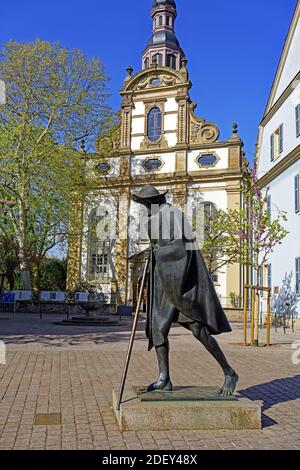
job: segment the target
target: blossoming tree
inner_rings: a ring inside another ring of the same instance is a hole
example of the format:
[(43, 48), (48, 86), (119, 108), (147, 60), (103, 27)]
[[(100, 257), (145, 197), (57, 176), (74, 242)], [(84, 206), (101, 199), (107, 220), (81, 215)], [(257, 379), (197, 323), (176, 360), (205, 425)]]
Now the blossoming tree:
[(243, 191), (244, 203), (244, 207), (241, 213), (241, 225), (237, 233), (241, 241), (241, 263), (249, 267), (253, 274), (253, 285), (256, 291), (256, 305), (254, 313), (255, 321), (255, 331), (254, 344), (258, 346), (259, 340), (259, 293), (261, 288), (265, 287), (263, 276), (261, 275), (270, 255), (274, 250), (276, 246), (282, 244), (283, 240), (289, 232), (284, 228), (284, 224), (287, 220), (287, 216), (285, 212), (276, 207), (270, 206), (269, 192), (269, 188), (263, 191), (260, 187), (259, 180), (257, 173), (257, 166), (255, 161), (254, 170), (248, 170), (244, 179), (245, 183)]

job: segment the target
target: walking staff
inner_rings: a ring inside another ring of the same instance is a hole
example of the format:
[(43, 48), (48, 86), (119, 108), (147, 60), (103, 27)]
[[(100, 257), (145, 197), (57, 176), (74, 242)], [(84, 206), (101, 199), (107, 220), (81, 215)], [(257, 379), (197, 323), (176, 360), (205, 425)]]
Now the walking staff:
[(122, 400), (130, 361), (134, 342), (135, 337), (138, 323), (141, 304), (147, 275), (150, 262), (150, 252), (148, 257), (148, 255), (145, 256), (145, 265), (141, 285), (136, 309), (134, 319), (130, 340), (127, 354), (122, 377), (116, 409), (119, 411)]

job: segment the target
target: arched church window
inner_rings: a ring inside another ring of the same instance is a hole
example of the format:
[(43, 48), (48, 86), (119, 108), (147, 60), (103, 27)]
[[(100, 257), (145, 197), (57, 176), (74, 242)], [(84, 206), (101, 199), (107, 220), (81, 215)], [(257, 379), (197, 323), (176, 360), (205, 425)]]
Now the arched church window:
[(154, 107), (149, 111), (148, 115), (147, 130), (147, 135), (149, 139), (153, 142), (158, 141), (161, 136), (162, 132), (162, 115), (161, 111), (158, 107)]
[(204, 202), (204, 210), (205, 224), (206, 224), (210, 223), (213, 219), (217, 209), (215, 204), (211, 202)]
[(163, 24), (163, 16), (159, 16), (159, 26), (162, 26)]
[(144, 64), (145, 68), (149, 68), (149, 58), (146, 58)]
[(90, 281), (95, 280), (106, 280), (110, 278), (110, 264), (111, 258), (110, 235), (110, 228), (111, 220), (108, 211), (101, 207), (96, 209), (91, 213), (89, 223), (89, 238), (88, 261), (88, 277)]
[(172, 17), (168, 16), (166, 18), (166, 24), (167, 26), (171, 26), (171, 18)]
[(210, 242), (215, 235), (212, 223), (213, 223), (217, 208), (215, 204), (209, 201), (206, 201), (193, 208), (193, 231), (195, 232), (197, 241), (201, 250), (209, 271), (214, 282), (218, 282), (218, 275), (217, 262), (219, 258), (219, 252), (218, 247), (210, 243)]
[(210, 231), (210, 225), (213, 220), (215, 212), (216, 212), (217, 208), (215, 204), (211, 202), (203, 202), (198, 204), (194, 207), (192, 213), (192, 228), (196, 235), (197, 240), (200, 244), (201, 248), (204, 244), (205, 240), (209, 237)]
[(154, 56), (154, 57), (156, 60), (158, 66), (162, 66), (163, 64), (163, 58), (162, 54), (159, 54), (159, 53)]
[(173, 54), (168, 54), (167, 57), (167, 66), (172, 68), (175, 69), (176, 69), (176, 56)]

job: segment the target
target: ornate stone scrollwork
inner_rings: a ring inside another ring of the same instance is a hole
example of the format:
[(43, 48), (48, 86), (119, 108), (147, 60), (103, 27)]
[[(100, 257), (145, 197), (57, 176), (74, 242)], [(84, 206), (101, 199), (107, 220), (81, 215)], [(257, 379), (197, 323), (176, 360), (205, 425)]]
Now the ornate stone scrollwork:
[(103, 135), (99, 136), (96, 142), (96, 146), (97, 152), (98, 153), (105, 156), (111, 155), (113, 152), (117, 152), (121, 147), (121, 125), (120, 123), (117, 127), (105, 135)]
[(193, 122), (191, 122), (190, 137), (190, 141), (194, 143), (195, 142), (197, 142), (198, 138), (198, 133), (200, 129), (201, 125), (202, 124), (197, 124)]
[(146, 78), (146, 79), (140, 82), (136, 87), (136, 89), (141, 90), (149, 87), (149, 78)]
[(201, 126), (199, 132), (198, 130), (198, 135), (204, 144), (205, 143), (210, 143), (214, 142), (218, 139), (219, 135), (219, 131), (217, 127), (211, 124), (206, 123)]
[(199, 143), (203, 144), (216, 142), (218, 140), (220, 132), (217, 126), (211, 122), (207, 122), (203, 119), (197, 118), (192, 110), (195, 109), (195, 105), (193, 102), (190, 106), (190, 143)]
[(122, 109), (126, 108), (130, 108), (133, 107), (133, 100), (132, 95), (127, 95), (129, 94), (125, 95), (124, 94), (122, 101), (122, 106), (121, 104)]
[(156, 87), (161, 87), (172, 86), (176, 84), (176, 78), (171, 76), (172, 75), (164, 75), (160, 76), (156, 75), (151, 75), (153, 76), (147, 77), (136, 85), (136, 89), (138, 90), (142, 90), (151, 88)]
[(161, 78), (162, 82), (162, 85), (169, 86), (175, 85), (176, 83), (176, 78), (171, 76), (165, 75), (164, 74)]
[(119, 150), (121, 146), (121, 127), (120, 125), (114, 133), (113, 136), (113, 149), (115, 150)]

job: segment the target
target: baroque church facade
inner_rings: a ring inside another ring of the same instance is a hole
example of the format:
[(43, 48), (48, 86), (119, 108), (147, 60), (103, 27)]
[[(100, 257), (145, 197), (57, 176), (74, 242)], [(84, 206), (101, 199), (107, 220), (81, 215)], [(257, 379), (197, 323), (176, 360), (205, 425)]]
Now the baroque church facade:
[[(129, 66), (121, 93), (122, 101), (119, 125), (112, 135), (99, 139), (97, 153), (85, 156), (85, 189), (83, 195), (78, 197), (71, 216), (72, 229), (69, 244), (68, 269), (68, 288), (73, 288), (81, 280), (97, 284), (106, 295), (109, 301), (130, 305), (135, 304), (143, 265), (143, 258), (139, 253), (150, 243), (140, 232), (139, 206), (129, 197), (144, 185), (152, 184), (161, 191), (168, 190), (168, 201), (191, 214), (195, 205), (200, 204), (208, 211), (215, 207), (219, 209), (239, 209), (241, 205), (242, 166), (243, 144), (234, 125), (232, 134), (228, 140), (220, 142), (218, 126), (195, 115), (196, 104), (190, 98), (191, 83), (187, 67), (187, 60), (175, 34), (176, 4), (174, 0), (154, 0), (151, 13), (153, 21), (153, 32), (142, 55), (142, 70), (135, 74)], [(222, 268), (213, 278), (217, 292), (224, 307), (230, 307), (230, 293), (241, 295), (243, 269), (237, 264)]]

